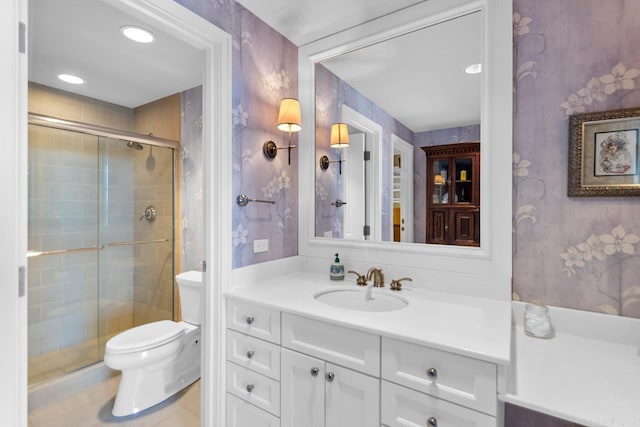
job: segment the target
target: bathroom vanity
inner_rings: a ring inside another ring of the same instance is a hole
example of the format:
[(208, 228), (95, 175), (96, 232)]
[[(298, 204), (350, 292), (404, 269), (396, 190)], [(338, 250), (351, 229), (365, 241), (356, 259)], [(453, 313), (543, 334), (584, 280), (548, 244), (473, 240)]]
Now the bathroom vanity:
[(497, 398), (506, 385), (505, 374), (510, 355), (511, 307), (509, 302), (445, 294), (413, 289), (404, 289), (398, 293), (386, 289), (372, 291), (372, 298), (397, 298), (398, 294), (408, 303), (405, 307), (388, 311), (369, 312), (358, 309), (339, 308), (320, 301), (313, 297), (330, 291), (356, 290), (364, 299), (366, 291), (350, 281), (339, 284), (331, 283), (325, 276), (308, 273), (293, 273), (248, 287), (233, 289), (227, 293), (227, 426), (307, 426), (312, 427), (441, 425), (502, 426), (500, 405)]

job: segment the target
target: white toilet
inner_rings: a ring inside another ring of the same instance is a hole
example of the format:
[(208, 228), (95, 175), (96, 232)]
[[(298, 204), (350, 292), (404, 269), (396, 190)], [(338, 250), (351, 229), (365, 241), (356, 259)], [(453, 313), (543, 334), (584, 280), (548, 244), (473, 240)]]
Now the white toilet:
[(114, 416), (120, 417), (135, 414), (161, 402), (200, 378), (201, 357), (200, 344), (201, 339), (202, 287), (202, 273), (197, 271), (188, 271), (176, 276), (180, 294), (183, 321), (179, 322), (164, 320), (146, 324), (132, 328), (113, 337), (107, 343), (103, 362), (110, 368), (123, 371), (112, 411)]

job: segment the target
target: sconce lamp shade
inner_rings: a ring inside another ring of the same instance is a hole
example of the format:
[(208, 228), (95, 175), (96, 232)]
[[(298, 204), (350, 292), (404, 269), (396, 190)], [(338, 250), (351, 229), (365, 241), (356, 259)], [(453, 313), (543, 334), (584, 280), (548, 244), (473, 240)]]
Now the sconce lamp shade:
[(282, 131), (295, 132), (299, 132), (301, 129), (301, 118), (300, 105), (298, 100), (293, 98), (285, 98), (281, 100), (277, 123), (277, 128)]
[(343, 148), (349, 146), (349, 136), (347, 126), (347, 124), (343, 123), (334, 123), (331, 128), (331, 135), (330, 144), (332, 148)]

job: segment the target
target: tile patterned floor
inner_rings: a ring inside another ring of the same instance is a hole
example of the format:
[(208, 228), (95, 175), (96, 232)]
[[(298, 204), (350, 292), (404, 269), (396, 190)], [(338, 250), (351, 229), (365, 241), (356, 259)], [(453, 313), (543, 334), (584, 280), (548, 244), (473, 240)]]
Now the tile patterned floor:
[(29, 427), (87, 427), (110, 426), (155, 427), (200, 427), (200, 380), (160, 404), (133, 416), (116, 418), (112, 416), (111, 412), (120, 376), (116, 376), (105, 382), (92, 387), (83, 392), (65, 399), (59, 402), (29, 412)]
[(95, 363), (102, 359), (102, 355), (99, 349), (104, 349), (104, 344), (114, 333), (99, 341), (98, 339), (92, 339), (76, 345), (63, 348), (42, 354), (30, 356), (28, 363), (28, 383), (31, 385), (46, 380), (53, 379)]

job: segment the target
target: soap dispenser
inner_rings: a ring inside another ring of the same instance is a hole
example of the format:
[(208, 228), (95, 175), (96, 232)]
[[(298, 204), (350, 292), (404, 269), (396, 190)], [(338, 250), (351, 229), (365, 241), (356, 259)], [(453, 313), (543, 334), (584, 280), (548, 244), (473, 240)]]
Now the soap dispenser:
[(334, 261), (330, 268), (330, 279), (333, 280), (344, 280), (345, 276), (344, 267), (341, 263), (338, 254), (336, 252)]

